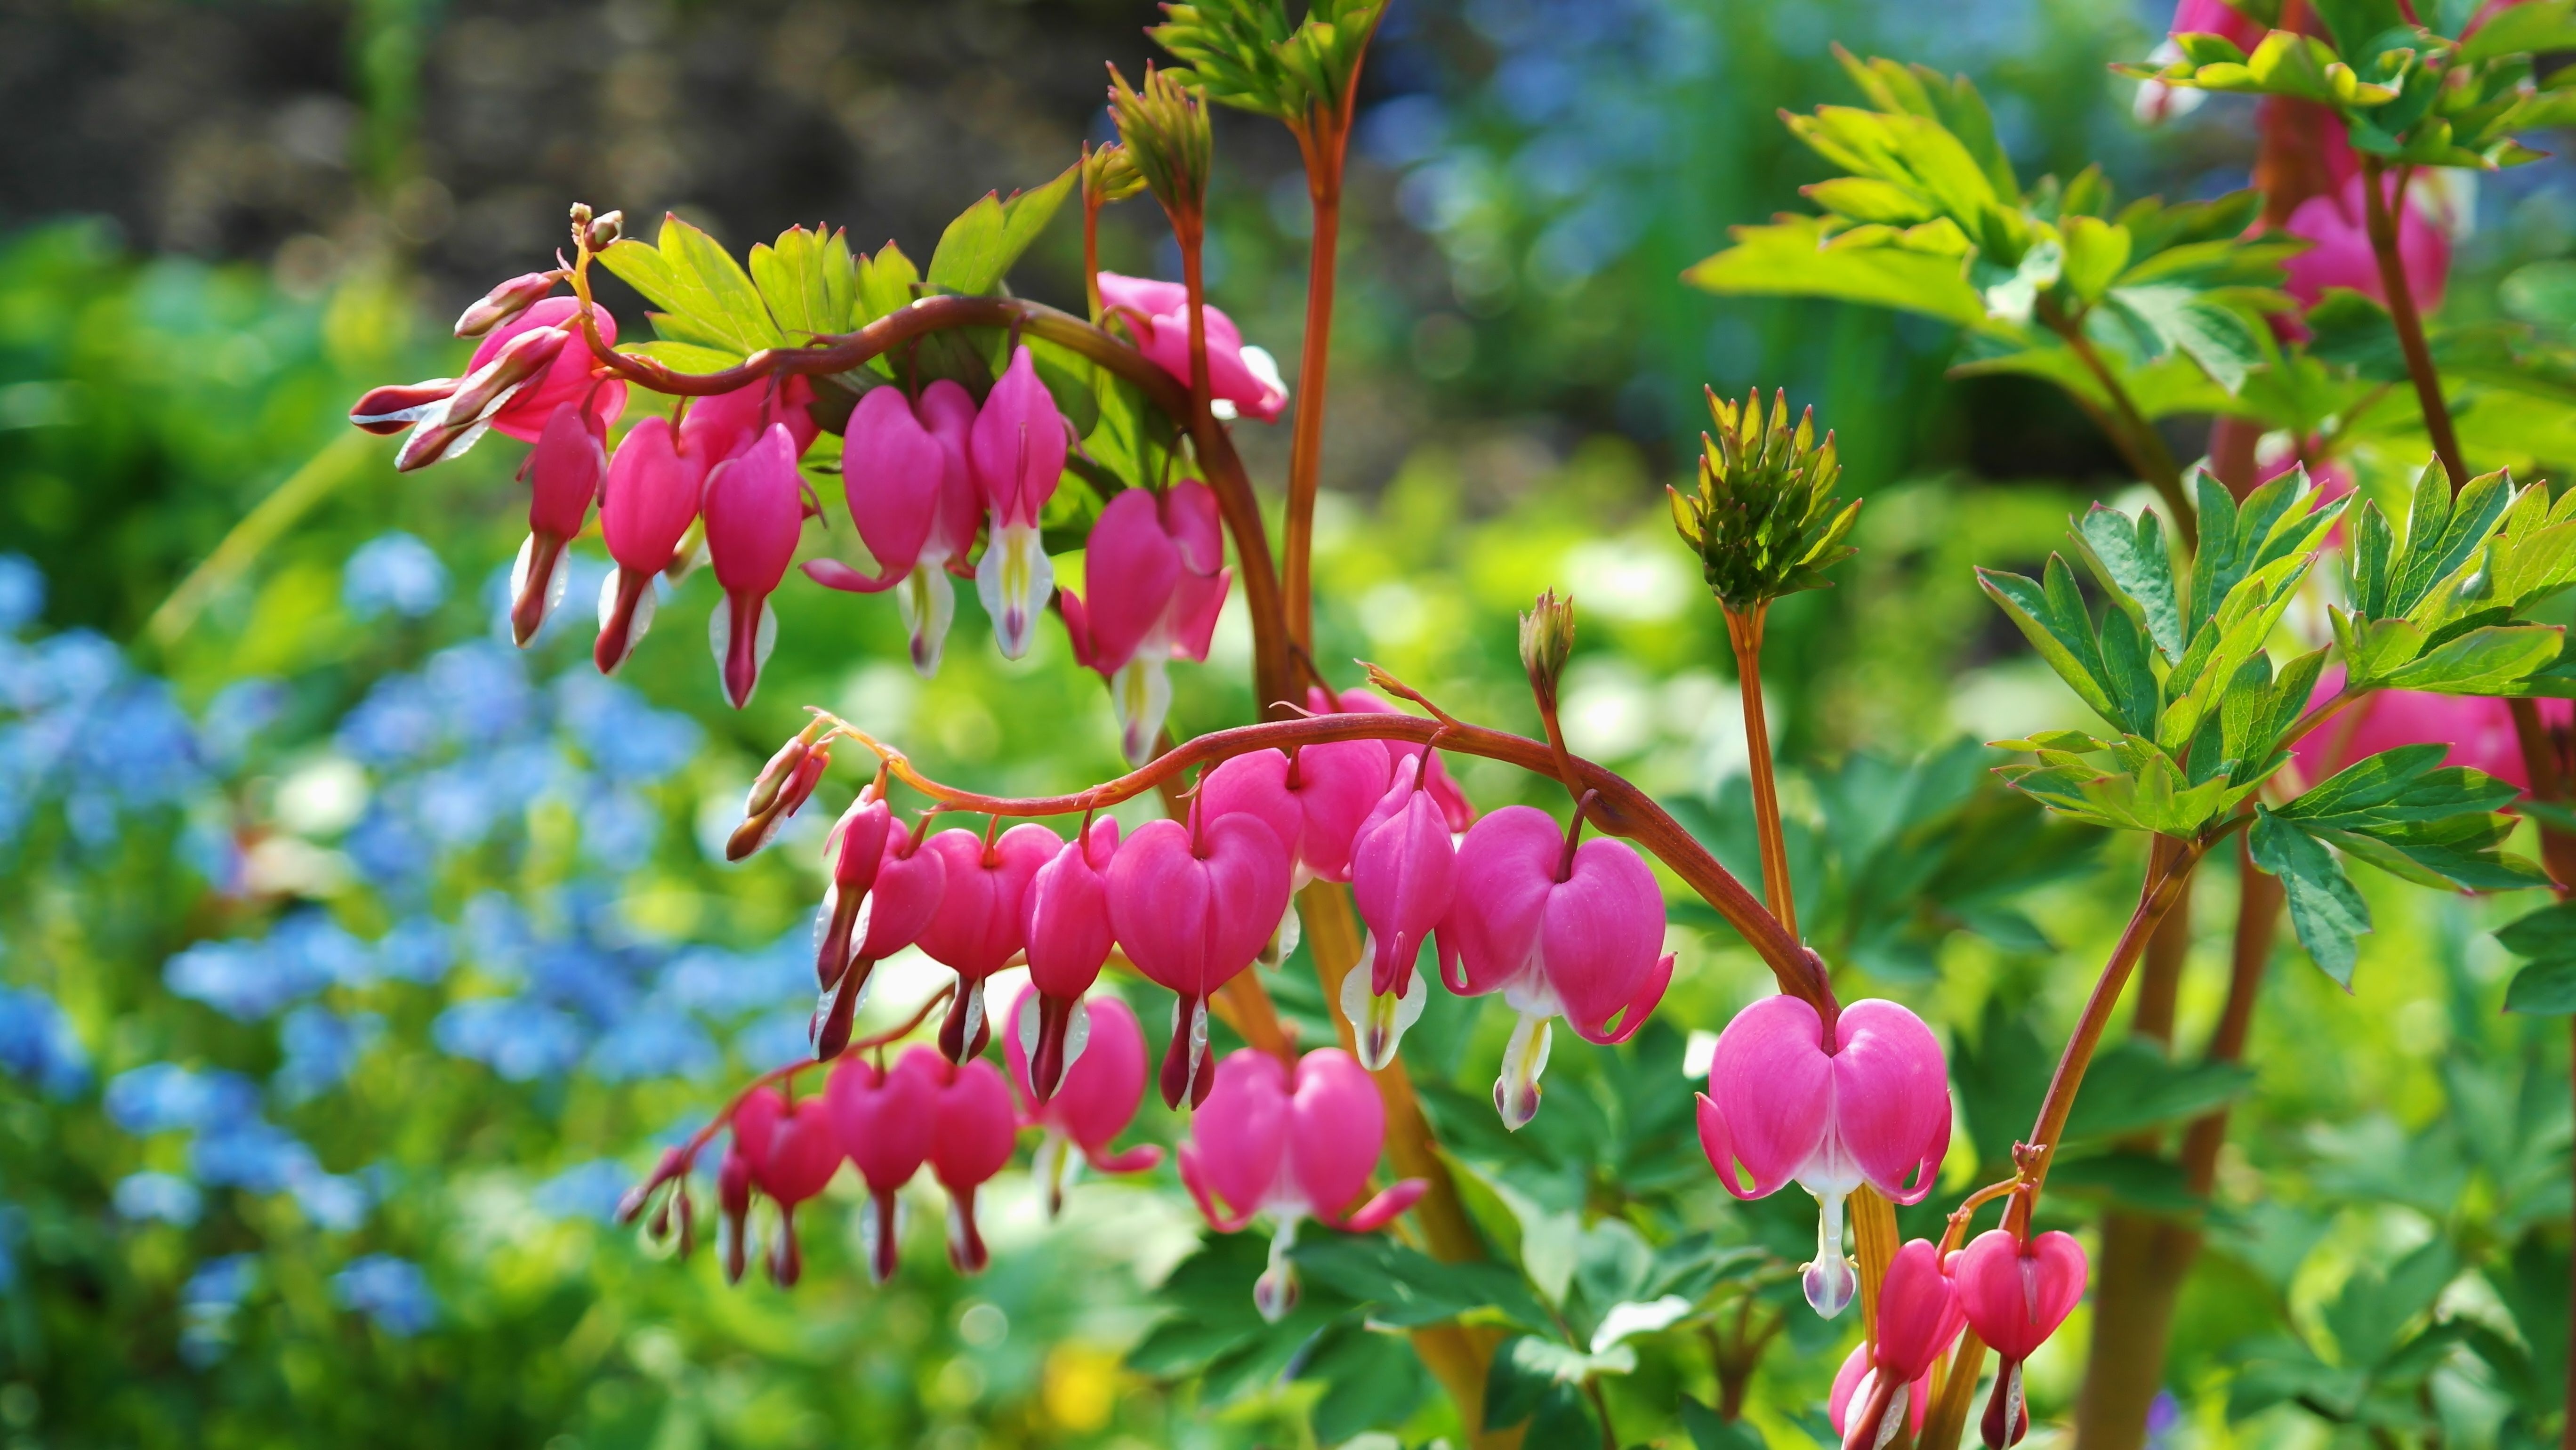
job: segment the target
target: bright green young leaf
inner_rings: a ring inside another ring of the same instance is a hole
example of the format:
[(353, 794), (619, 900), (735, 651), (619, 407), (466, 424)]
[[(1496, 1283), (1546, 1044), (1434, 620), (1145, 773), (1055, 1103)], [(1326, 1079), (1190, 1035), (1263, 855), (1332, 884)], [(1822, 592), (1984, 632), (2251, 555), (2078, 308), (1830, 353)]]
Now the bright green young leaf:
[(2060, 225), (2064, 257), (2060, 277), (2069, 290), (2086, 303), (2098, 301), (2129, 264), (2134, 239), (2125, 228), (2095, 216), (2065, 216)]
[(1945, 321), (1973, 327), (1988, 325), (1987, 308), (1964, 279), (1957, 258), (1890, 245), (1829, 244), (1822, 219), (1792, 218), (1775, 224), (1732, 228), (1735, 245), (1692, 266), (1683, 273), (1685, 283), (1720, 294), (1816, 296), (1928, 314)]
[(794, 341), (841, 331), (849, 326), (857, 292), (856, 266), (843, 231), (835, 230), (826, 236), (799, 226), (781, 233), (774, 244), (754, 245), (748, 258), (751, 276), (776, 325)]
[(2179, 657), (2185, 648), (2181, 612), (2170, 547), (2165, 540), (2161, 518), (2151, 510), (2141, 510), (2136, 520), (2096, 502), (2077, 522), (2073, 535), (2081, 556), (2118, 605), (2146, 626), (2157, 648), (2170, 660)]
[(972, 295), (991, 292), (1052, 219), (1078, 177), (1078, 164), (1031, 192), (1015, 193), (1006, 200), (989, 191), (949, 224), (932, 255), (925, 281), (934, 290)]
[(2493, 695), (2509, 693), (2512, 686), (2558, 659), (2563, 632), (2558, 626), (2486, 626), (2455, 637), (2380, 678), (2388, 687), (2448, 694)]
[(732, 362), (763, 348), (787, 345), (788, 339), (772, 318), (754, 281), (711, 236), (675, 216), (666, 215), (656, 246), (625, 237), (600, 253), (600, 262), (662, 311), (655, 319), (657, 331), (673, 339), (719, 349), (733, 349)]
[(2372, 930), (2367, 906), (2328, 847), (2268, 810), (2258, 807), (2249, 842), (2255, 866), (2282, 881), (2295, 933), (2318, 967), (2349, 992), (2357, 955), (2357, 937)]

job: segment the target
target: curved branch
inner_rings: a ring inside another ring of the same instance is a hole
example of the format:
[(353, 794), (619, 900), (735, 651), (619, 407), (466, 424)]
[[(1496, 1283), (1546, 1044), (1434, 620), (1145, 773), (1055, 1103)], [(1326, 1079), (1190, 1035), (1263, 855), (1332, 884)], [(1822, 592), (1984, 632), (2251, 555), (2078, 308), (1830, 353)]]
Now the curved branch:
[[(1047, 797), (1016, 798), (987, 795), (947, 785), (921, 773), (903, 752), (842, 721), (836, 730), (875, 752), (894, 776), (952, 810), (1019, 817), (1070, 815), (1101, 809), (1146, 792), (1186, 769), (1258, 750), (1366, 738), (1419, 743), (1511, 764), (1556, 779), (1557, 762), (1547, 743), (1489, 728), (1404, 714), (1322, 714), (1237, 727), (1194, 737), (1130, 773), (1079, 792)], [(1596, 796), (1587, 815), (1597, 829), (1631, 840), (1660, 859), (1738, 931), (1772, 969), (1782, 991), (1809, 1002), (1830, 1025), (1839, 1012), (1822, 963), (1715, 858), (1648, 795), (1616, 773), (1582, 758), (1569, 756), (1575, 778)]]

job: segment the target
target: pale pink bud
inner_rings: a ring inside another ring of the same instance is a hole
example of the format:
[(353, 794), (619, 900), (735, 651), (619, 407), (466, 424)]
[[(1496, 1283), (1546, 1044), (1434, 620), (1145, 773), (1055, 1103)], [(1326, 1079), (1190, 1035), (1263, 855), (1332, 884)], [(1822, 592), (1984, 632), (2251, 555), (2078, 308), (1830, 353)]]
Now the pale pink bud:
[(461, 338), (478, 337), (513, 318), (549, 294), (565, 275), (559, 271), (527, 273), (500, 283), (466, 309), (455, 324), (454, 335)]
[(952, 1265), (962, 1273), (980, 1272), (990, 1259), (975, 1218), (975, 1191), (1010, 1162), (1016, 1142), (1016, 1123), (1009, 1089), (1002, 1072), (988, 1060), (976, 1058), (954, 1064), (935, 1060), (930, 1068), (940, 1079), (929, 1160), (935, 1176), (949, 1194), (948, 1245)]
[(961, 1062), (980, 1053), (990, 1033), (983, 1000), (983, 981), (1009, 963), (1026, 945), (1024, 903), (1030, 881), (1055, 858), (1063, 843), (1048, 826), (1026, 821), (1002, 833), (990, 845), (975, 831), (954, 828), (933, 836), (922, 849), (941, 858), (945, 885), (937, 909), (919, 933), (919, 944), (926, 955), (957, 972), (958, 985), (940, 1035), (940, 1046), (950, 1060)]
[(974, 421), (969, 442), (969, 462), (989, 517), (991, 532), (976, 574), (979, 594), (994, 625), (997, 643), (1006, 658), (1020, 658), (1029, 646), (1037, 616), (1053, 592), (1052, 567), (1039, 537), (1039, 520), (1061, 477), (1069, 439), (1061, 413), (1035, 370), (1032, 355), (1023, 344), (990, 391)]
[(1180, 1176), (1210, 1225), (1219, 1232), (1239, 1232), (1257, 1214), (1268, 1214), (1276, 1226), (1269, 1268), (1255, 1288), (1256, 1305), (1274, 1321), (1293, 1305), (1297, 1289), (1286, 1256), (1298, 1225), (1308, 1217), (1356, 1234), (1374, 1232), (1415, 1203), (1426, 1186), (1419, 1180), (1401, 1180), (1361, 1203), (1384, 1144), (1384, 1107), (1374, 1084), (1352, 1056), (1332, 1047), (1306, 1053), (1294, 1073), (1270, 1055), (1248, 1048), (1231, 1053), (1217, 1067), (1216, 1083), (1192, 1116), (1190, 1134), (1177, 1151)]
[[(1201, 305), (1212, 396), (1218, 417), (1245, 416), (1264, 422), (1276, 421), (1289, 399), (1275, 362), (1265, 350), (1244, 345), (1237, 325), (1217, 307)], [(1185, 386), (1191, 382), (1187, 289), (1183, 284), (1102, 272), (1097, 276), (1105, 308), (1125, 315), (1141, 352)]]
[(642, 419), (628, 432), (610, 461), (601, 509), (601, 530), (609, 552), (618, 566), (605, 585), (595, 661), (604, 674), (621, 666), (649, 627), (653, 614), (652, 582), (670, 564), (680, 542), (699, 512), (704, 460), (679, 452), (669, 421), (658, 416)]
[(1117, 938), (1140, 972), (1178, 995), (1172, 1039), (1160, 1069), (1159, 1086), (1167, 1105), (1176, 1106), (1184, 1095), (1200, 1101), (1209, 1089), (1206, 999), (1256, 958), (1276, 927), (1290, 900), (1290, 853), (1268, 826), (1245, 814), (1208, 817), (1196, 812), (1190, 825), (1164, 819), (1145, 824), (1120, 847), (1108, 875), (1111, 916)]
[[(1106, 874), (1115, 857), (1120, 834), (1116, 820), (1104, 816), (1094, 821), (1077, 839), (1065, 843), (1031, 879), (1022, 904), (1026, 956), (1038, 1019), (1035, 1045), (1026, 1051), (1035, 1067), (1021, 1076), (1034, 1084), (1035, 1101), (1048, 1102), (1063, 1077), (1070, 1055), (1065, 1038), (1078, 1000), (1092, 986), (1114, 945)], [(1007, 1033), (1012, 1053), (1022, 1053), (1016, 1028)]]
[(709, 473), (702, 496), (711, 566), (724, 592), (725, 602), (711, 617), (711, 643), (729, 701), (738, 709), (747, 704), (775, 638), (776, 619), (767, 599), (783, 579), (799, 542), (804, 510), (795, 443), (784, 424), (772, 424), (760, 437)]
[(1967, 1322), (1999, 1358), (1998, 1378), (1982, 1425), (1984, 1442), (1995, 1450), (2018, 1442), (2028, 1430), (2028, 1413), (2022, 1390), (2022, 1365), (2056, 1330), (2080, 1300), (2088, 1279), (2088, 1263), (2081, 1245), (2067, 1233), (2053, 1231), (2037, 1234), (2026, 1242), (2004, 1229), (1983, 1233), (1952, 1257), (1947, 1267)]
[(603, 491), (607, 470), (604, 430), (595, 416), (570, 403), (559, 406), (519, 472), (531, 488), (530, 532), (513, 567), (511, 619), (515, 643), (527, 647), (561, 598), (564, 577), (559, 567), (566, 544), (583, 530), (591, 502)]
[(897, 1266), (897, 1193), (927, 1161), (936, 1132), (943, 1060), (927, 1049), (913, 1048), (889, 1072), (862, 1058), (843, 1059), (832, 1071), (824, 1098), (847, 1155), (862, 1177), (870, 1198), (861, 1223), (872, 1280), (881, 1284), (891, 1278)]
[(351, 422), (365, 431), (382, 436), (403, 431), (442, 406), (458, 387), (458, 379), (433, 379), (418, 383), (378, 387), (364, 394), (350, 410)]
[[(1865, 1405), (1872, 1397), (1876, 1374), (1870, 1363), (1870, 1345), (1865, 1341), (1855, 1345), (1840, 1366), (1830, 1389), (1827, 1412), (1828, 1421), (1837, 1434), (1846, 1433), (1849, 1410), (1856, 1400)], [(1912, 1430), (1919, 1431), (1928, 1409), (1930, 1380), (1928, 1376), (1908, 1384), (1908, 1423)]]
[(1107, 1146), (1130, 1124), (1142, 1099), (1146, 1072), (1146, 1046), (1136, 1016), (1111, 992), (1068, 1003), (1085, 1025), (1080, 1051), (1067, 1065), (1059, 1065), (1060, 1080), (1048, 1093), (1039, 1093), (1033, 1080), (1034, 1055), (1027, 1044), (1028, 1019), (1045, 999), (1025, 990), (1015, 998), (1005, 1017), (1004, 1051), (1021, 1106), (1021, 1125), (1041, 1127), (1046, 1133), (1035, 1164), (1036, 1175), (1047, 1188), (1051, 1213), (1060, 1207), (1065, 1153), (1076, 1150), (1095, 1172), (1128, 1173), (1148, 1170), (1161, 1162), (1161, 1149), (1145, 1143), (1122, 1152), (1110, 1152)]
[(1821, 1315), (1833, 1318), (1847, 1305), (1857, 1284), (1842, 1249), (1842, 1201), (1864, 1182), (1901, 1205), (1920, 1201), (1932, 1188), (1953, 1127), (1946, 1068), (1938, 1040), (1914, 1013), (1892, 1002), (1871, 998), (1842, 1007), (1830, 1044), (1814, 1006), (1782, 994), (1762, 999), (1738, 1014), (1721, 1033), (1709, 1073), (1709, 1091), (1698, 1098), (1698, 1125), (1703, 1147), (1723, 1187), (1740, 1199), (1763, 1198), (1793, 1178), (1820, 1200), (1819, 1256), (1804, 1268), (1806, 1296)]

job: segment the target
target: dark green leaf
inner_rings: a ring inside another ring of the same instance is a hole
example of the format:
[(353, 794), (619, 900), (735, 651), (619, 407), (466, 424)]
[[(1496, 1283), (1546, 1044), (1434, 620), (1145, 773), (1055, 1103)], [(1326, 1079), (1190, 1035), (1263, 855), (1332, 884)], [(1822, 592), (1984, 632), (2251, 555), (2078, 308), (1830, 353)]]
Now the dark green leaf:
[(2132, 1038), (2101, 1050), (2088, 1071), (2065, 1132), (2068, 1140), (2121, 1136), (2147, 1126), (2193, 1116), (2232, 1101), (2252, 1087), (2253, 1071), (2233, 1063), (2213, 1061), (2175, 1063), (2151, 1042)]
[(2328, 848), (2267, 809), (2259, 808), (2249, 843), (2256, 866), (2282, 881), (2296, 935), (2321, 970), (2349, 992), (2357, 954), (2356, 937), (2372, 929), (2368, 908)]
[(1683, 1395), (1679, 1405), (1680, 1418), (1695, 1450), (1765, 1450), (1765, 1442), (1760, 1434), (1741, 1421), (1726, 1421), (1713, 1409), (1690, 1396)]

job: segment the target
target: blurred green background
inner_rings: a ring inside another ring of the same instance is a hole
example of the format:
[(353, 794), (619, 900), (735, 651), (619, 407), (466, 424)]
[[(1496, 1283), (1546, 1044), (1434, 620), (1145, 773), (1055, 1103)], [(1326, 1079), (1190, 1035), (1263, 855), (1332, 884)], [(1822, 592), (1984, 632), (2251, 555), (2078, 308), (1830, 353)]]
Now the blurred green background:
[[(807, 1221), (808, 1281), (792, 1294), (663, 1261), (600, 1216), (619, 1188), (741, 1076), (798, 1048), (820, 830), (858, 782), (845, 768), (777, 850), (733, 868), (715, 851), (761, 758), (822, 703), (903, 744), (933, 773), (992, 790), (1062, 791), (1118, 769), (1109, 702), (1052, 631), (1027, 661), (1000, 662), (969, 605), (935, 681), (913, 676), (891, 608), (790, 584), (777, 654), (751, 709), (725, 711), (700, 640), (712, 586), (687, 586), (614, 688), (593, 680), (577, 620), (515, 657), (493, 631), (522, 522), (510, 443), (407, 477), (342, 418), (363, 387), (457, 370), (445, 320), (496, 279), (545, 264), (567, 202), (688, 216), (736, 247), (815, 219), (921, 254), (974, 196), (1049, 178), (1102, 129), (1100, 61), (1137, 73), (1154, 8), (1125, 0), (97, 3), (0, 7), (0, 87), (17, 125), (0, 158), (0, 552), (0, 906), (0, 1441), (10, 1445), (1266, 1445), (1424, 1443), (1448, 1424), (1435, 1387), (1394, 1339), (1311, 1344), (1286, 1365), (1171, 1352), (1169, 1275), (1201, 1234), (1171, 1175), (1080, 1185), (1052, 1227), (1019, 1169), (987, 1206), (996, 1265), (973, 1282), (948, 1271), (925, 1197), (895, 1285), (868, 1288), (839, 1202)], [(1574, 748), (1628, 771), (1734, 851), (1744, 741), (1725, 636), (1659, 497), (1690, 465), (1702, 386), (1784, 388), (1839, 433), (1862, 555), (1773, 615), (1770, 694), (1821, 935), (1855, 986), (1908, 1001), (1951, 1034), (1968, 1124), (1949, 1175), (1964, 1184), (2038, 1090), (2012, 1044), (2058, 1041), (2126, 904), (2139, 862), (1982, 794), (1975, 741), (2076, 721), (2078, 708), (1976, 593), (1968, 565), (2032, 565), (2084, 500), (2127, 490), (2114, 453), (2060, 397), (2027, 380), (1944, 378), (1952, 338), (1920, 318), (1688, 292), (1676, 273), (1825, 173), (1774, 116), (1849, 96), (1829, 42), (1975, 75), (2025, 175), (2102, 161), (2127, 192), (2207, 195), (2243, 184), (2253, 135), (2226, 101), (2151, 133), (2104, 62), (2143, 54), (2165, 20), (2119, 1), (1396, 0), (1364, 79), (1318, 536), (1321, 657), (1338, 679), (1365, 655), (1480, 721), (1533, 730), (1510, 618), (1541, 587), (1571, 589), (1584, 623), (1565, 708)], [(2485, 1305), (2542, 1363), (2566, 1334), (2565, 1038), (2496, 1013), (2504, 962), (2482, 930), (2518, 911), (2381, 883), (2353, 997), (2280, 949), (2218, 1198), (2227, 1211), (2185, 1297), (2164, 1443), (2322, 1443), (2340, 1432), (2288, 1405), (2230, 1422), (2229, 1387), (2283, 1334), (2336, 1343), (2350, 1286), (2427, 1240), (2459, 1246), (2445, 1300)], [(1769, 981), (1732, 935), (1676, 904), (1682, 968), (1656, 1029), (1626, 1051), (1560, 1050), (1543, 1132), (1506, 1150), (1475, 1114), (1509, 1015), (1444, 997), (1414, 1051), (1443, 1130), (1580, 1230), (1795, 1245), (1797, 1203), (1739, 1209), (1702, 1173), (1631, 1177), (1570, 1103), (1589, 1092), (1641, 1144), (1638, 1083), (1686, 1114), (1678, 1058)], [(1293, 146), (1267, 121), (1220, 113), (1209, 287), (1253, 340), (1295, 357), (1306, 205)], [(2514, 267), (2576, 251), (2576, 195), (2554, 162), (2486, 182), (2447, 305), (2478, 310)], [(1611, 1400), (1628, 1441), (1675, 1437), (1678, 1394), (1713, 1398), (1708, 1349), (1689, 1326), (1650, 1336)], [(1756, 1382), (1753, 1419), (1776, 1445), (1807, 1443), (1843, 1330), (1795, 1321)], [(1248, 719), (1248, 639), (1232, 619), (1207, 667), (1177, 671), (1181, 734)], [(2202, 890), (2181, 1036), (2204, 1037), (2223, 991), (2232, 876)], [(2499, 1443), (2514, 1395), (2463, 1368), (2423, 1381), (2449, 1443)], [(1109, 267), (1174, 273), (1159, 219), (1141, 202), (1107, 218)], [(1023, 293), (1079, 301), (1078, 237), (1063, 220), (1013, 278)], [(2081, 1366), (2082, 1318), (2033, 1368), (2039, 1410), (2061, 1413)], [(1544, 783), (1463, 762), (1479, 806), (1546, 799)], [(1872, 893), (1896, 843), (1954, 890)], [(1284, 475), (1285, 431), (1237, 430), (1262, 488)], [(1668, 1122), (1635, 1163), (1689, 1166), (1697, 1147)], [(925, 964), (878, 988), (889, 1018), (939, 979)], [(2123, 1187), (2067, 1192), (2071, 1227)], [(1149, 1107), (1133, 1132), (1168, 1142), (1177, 1122)], [(1281, 998), (1319, 1036), (1320, 1002)]]

